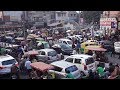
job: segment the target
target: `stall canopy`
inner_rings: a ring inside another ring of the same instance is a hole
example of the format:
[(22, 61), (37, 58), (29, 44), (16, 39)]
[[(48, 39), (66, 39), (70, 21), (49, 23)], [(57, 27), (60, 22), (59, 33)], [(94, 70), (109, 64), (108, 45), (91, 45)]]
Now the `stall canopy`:
[(37, 70), (39, 70), (43, 72), (45, 72), (46, 71), (54, 68), (52, 65), (41, 62), (34, 62), (36, 63), (31, 63), (31, 67)]

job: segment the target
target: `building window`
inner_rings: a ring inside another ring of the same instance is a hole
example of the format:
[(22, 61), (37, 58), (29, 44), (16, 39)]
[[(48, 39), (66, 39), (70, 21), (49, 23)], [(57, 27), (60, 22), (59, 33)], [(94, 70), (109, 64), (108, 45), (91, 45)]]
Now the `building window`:
[(73, 16), (72, 13), (71, 16)]
[(73, 15), (76, 16), (76, 14)]
[(65, 12), (64, 15), (65, 16), (66, 16)]
[(61, 13), (58, 13), (58, 17), (61, 17)]

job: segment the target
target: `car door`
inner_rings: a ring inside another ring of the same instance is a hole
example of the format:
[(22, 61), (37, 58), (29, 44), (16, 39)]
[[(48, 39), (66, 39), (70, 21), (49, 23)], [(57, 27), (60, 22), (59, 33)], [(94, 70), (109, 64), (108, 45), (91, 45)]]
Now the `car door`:
[(74, 66), (75, 64), (79, 70), (82, 71), (84, 69), (82, 64), (82, 60), (77, 58), (75, 58), (73, 64), (74, 62)]
[(39, 51), (39, 55), (37, 55), (38, 59), (38, 61), (43, 61), (43, 62), (47, 60), (46, 53), (43, 51)]

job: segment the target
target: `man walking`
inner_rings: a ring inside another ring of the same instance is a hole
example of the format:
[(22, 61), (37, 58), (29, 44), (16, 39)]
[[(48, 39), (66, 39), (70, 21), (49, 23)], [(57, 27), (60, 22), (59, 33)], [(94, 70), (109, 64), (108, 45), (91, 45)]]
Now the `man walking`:
[(31, 62), (28, 57), (26, 63), (25, 61), (25, 66), (27, 71), (27, 75), (29, 75), (29, 79), (31, 75), (30, 74), (32, 70), (32, 68), (30, 64), (31, 64)]
[(80, 43), (81, 42), (77, 41), (76, 50), (76, 51), (79, 55), (80, 51)]

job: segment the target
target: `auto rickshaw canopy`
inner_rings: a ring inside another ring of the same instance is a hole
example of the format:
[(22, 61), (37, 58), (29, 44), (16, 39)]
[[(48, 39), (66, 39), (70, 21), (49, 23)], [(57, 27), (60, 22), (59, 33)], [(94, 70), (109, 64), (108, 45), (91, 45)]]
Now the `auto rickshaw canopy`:
[(94, 51), (104, 51), (102, 52), (108, 51), (106, 49), (99, 47), (95, 46), (97, 47), (93, 46), (87, 46), (86, 49)]
[(44, 72), (48, 71), (46, 70), (54, 69), (54, 67), (52, 65), (41, 62), (33, 62), (35, 63), (31, 63), (31, 67), (37, 70)]

